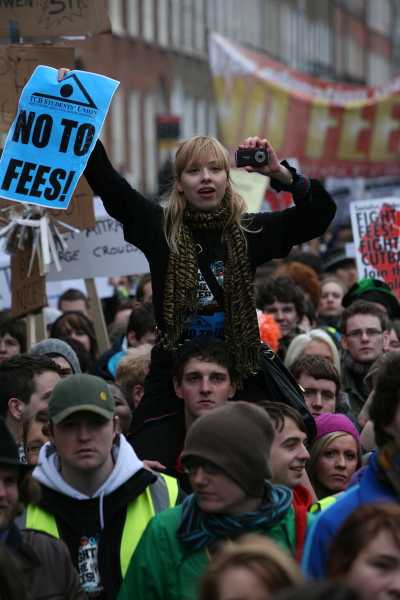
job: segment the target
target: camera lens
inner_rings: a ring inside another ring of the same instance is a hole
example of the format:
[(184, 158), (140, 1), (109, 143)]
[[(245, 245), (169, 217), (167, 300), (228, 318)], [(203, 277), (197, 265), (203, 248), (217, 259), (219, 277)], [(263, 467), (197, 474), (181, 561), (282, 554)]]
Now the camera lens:
[(254, 157), (256, 162), (258, 163), (262, 163), (265, 159), (266, 155), (264, 150), (257, 150), (255, 153)]

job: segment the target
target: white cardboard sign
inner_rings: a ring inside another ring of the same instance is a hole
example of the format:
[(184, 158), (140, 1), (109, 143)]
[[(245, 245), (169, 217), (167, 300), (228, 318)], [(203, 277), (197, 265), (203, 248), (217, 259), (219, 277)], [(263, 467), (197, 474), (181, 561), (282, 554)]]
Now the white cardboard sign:
[(382, 198), (358, 201), (353, 202), (350, 206), (350, 210), (358, 274), (358, 278), (369, 277), (384, 280), (400, 299), (400, 197), (387, 197)]
[(69, 249), (59, 255), (62, 270), (58, 273), (53, 264), (47, 276), (47, 281), (60, 281), (65, 280), (147, 273), (149, 269), (148, 261), (142, 252), (130, 244), (124, 241), (122, 225), (110, 217), (103, 217), (97, 220), (95, 229), (86, 229), (78, 233), (68, 232), (65, 237)]

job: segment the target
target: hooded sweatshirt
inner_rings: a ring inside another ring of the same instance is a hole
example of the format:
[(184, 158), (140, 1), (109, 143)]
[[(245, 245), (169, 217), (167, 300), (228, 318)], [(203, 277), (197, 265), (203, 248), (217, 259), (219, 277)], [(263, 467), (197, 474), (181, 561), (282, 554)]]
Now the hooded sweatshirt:
[(49, 442), (41, 448), (38, 465), (33, 472), (33, 477), (41, 484), (42, 494), (39, 506), (55, 517), (60, 536), (69, 548), (72, 560), (79, 573), (82, 587), (90, 598), (103, 599), (114, 599), (122, 582), (120, 563), (120, 546), (128, 504), (144, 492), (146, 488), (156, 480), (157, 476), (146, 470), (123, 435), (118, 435), (113, 448), (114, 468), (107, 479), (91, 497), (84, 494), (72, 487), (64, 480), (60, 471), (60, 460), (54, 445)]

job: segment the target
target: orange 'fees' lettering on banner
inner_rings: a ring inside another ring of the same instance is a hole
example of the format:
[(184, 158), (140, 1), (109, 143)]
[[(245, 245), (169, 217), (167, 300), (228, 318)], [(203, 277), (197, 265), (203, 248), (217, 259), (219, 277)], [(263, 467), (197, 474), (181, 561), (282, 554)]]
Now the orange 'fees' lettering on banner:
[(398, 174), (398, 163), (400, 156), (400, 76), (384, 85), (377, 87), (354, 86), (321, 81), (302, 74), (268, 58), (264, 55), (241, 47), (216, 34), (212, 34), (210, 41), (210, 62), (218, 105), (218, 112), (222, 141), (233, 150), (249, 132), (267, 137), (279, 154), (297, 158), (303, 170), (310, 176), (360, 176), (369, 177)]

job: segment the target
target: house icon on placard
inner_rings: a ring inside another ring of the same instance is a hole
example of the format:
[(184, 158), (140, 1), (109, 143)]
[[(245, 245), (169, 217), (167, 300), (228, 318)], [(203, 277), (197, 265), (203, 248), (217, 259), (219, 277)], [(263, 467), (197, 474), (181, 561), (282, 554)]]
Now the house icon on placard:
[(30, 95), (34, 98), (32, 99), (37, 99), (41, 98), (43, 102), (52, 104), (55, 102), (61, 102), (75, 108), (80, 107), (85, 107), (88, 109), (92, 109), (96, 110), (98, 108), (77, 75), (72, 73), (66, 76), (60, 83), (59, 92), (59, 96), (55, 95), (47, 94), (40, 92), (35, 92)]

